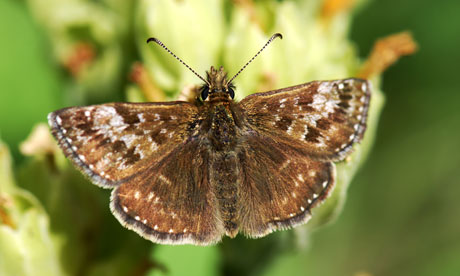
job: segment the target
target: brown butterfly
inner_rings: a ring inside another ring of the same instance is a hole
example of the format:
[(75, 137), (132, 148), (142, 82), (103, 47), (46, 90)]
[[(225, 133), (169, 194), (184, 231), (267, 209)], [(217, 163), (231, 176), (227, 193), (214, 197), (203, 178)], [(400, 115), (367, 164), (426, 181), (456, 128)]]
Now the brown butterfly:
[[(239, 231), (250, 237), (262, 237), (276, 230), (287, 229), (307, 222), (311, 215), (311, 210), (328, 196), (335, 183), (335, 162), (343, 160), (350, 152), (354, 144), (362, 139), (365, 130), (371, 88), (369, 81), (358, 79), (347, 79), (331, 81), (316, 81), (268, 92), (253, 94), (238, 102), (234, 101), (233, 79), (273, 40), (281, 35), (276, 33), (253, 58), (232, 78), (228, 79), (222, 66), (218, 71), (212, 66), (205, 80), (186, 65), (195, 74), (204, 81), (199, 97), (193, 102), (180, 101), (156, 103), (114, 103), (82, 107), (65, 108), (51, 113), (48, 118), (53, 133), (67, 157), (98, 186), (113, 189), (111, 197), (111, 211), (124, 226), (135, 231), (143, 237), (157, 243), (209, 245), (220, 241), (224, 235), (235, 237)], [(151, 38), (147, 42), (154, 41), (183, 63), (157, 39)]]

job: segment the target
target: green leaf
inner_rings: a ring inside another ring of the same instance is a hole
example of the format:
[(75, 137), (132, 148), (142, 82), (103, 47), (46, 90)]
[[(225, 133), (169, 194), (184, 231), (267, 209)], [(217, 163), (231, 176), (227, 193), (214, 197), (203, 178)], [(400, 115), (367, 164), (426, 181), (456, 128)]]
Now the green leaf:
[(12, 177), (11, 159), (7, 148), (0, 140), (0, 211), (2, 214), (0, 222), (0, 275), (62, 275), (62, 269), (59, 258), (60, 243), (57, 238), (52, 235), (49, 225), (49, 218), (36, 198), (30, 193), (17, 187)]
[(171, 95), (176, 96), (186, 84), (197, 83), (197, 78), (189, 70), (164, 51), (160, 46), (153, 43), (146, 44), (147, 37), (155, 37), (159, 39), (173, 52), (204, 77), (204, 70), (209, 70), (211, 65), (218, 66), (219, 56), (221, 52), (224, 32), (224, 21), (222, 0), (210, 1), (198, 0), (194, 1), (144, 0), (139, 3), (136, 16), (137, 32), (137, 43), (143, 62), (157, 84), (167, 91), (171, 91)]
[(150, 276), (159, 275), (166, 275), (170, 276), (181, 275), (199, 276), (214, 275), (218, 275), (218, 268), (219, 254), (217, 246), (199, 247), (187, 245), (181, 246), (171, 246), (166, 245), (162, 246), (156, 246), (153, 251), (153, 257), (156, 263), (156, 269), (149, 273)]

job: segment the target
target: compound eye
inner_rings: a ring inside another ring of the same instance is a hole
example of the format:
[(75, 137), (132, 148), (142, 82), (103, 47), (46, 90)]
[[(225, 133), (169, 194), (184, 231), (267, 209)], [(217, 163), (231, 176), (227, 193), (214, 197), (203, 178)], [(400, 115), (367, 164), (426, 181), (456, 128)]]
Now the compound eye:
[(234, 99), (235, 93), (234, 92), (234, 88), (232, 87), (228, 87), (228, 92), (231, 98)]
[(201, 92), (201, 96), (202, 100), (204, 100), (208, 97), (209, 91), (209, 87), (206, 85), (202, 87)]

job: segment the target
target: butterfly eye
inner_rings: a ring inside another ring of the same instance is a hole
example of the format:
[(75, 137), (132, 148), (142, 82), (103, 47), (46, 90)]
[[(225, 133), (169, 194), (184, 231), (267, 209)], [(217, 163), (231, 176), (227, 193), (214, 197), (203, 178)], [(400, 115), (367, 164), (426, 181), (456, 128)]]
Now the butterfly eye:
[(235, 95), (234, 90), (234, 88), (230, 86), (229, 88), (228, 86), (228, 92), (231, 98), (233, 99)]
[(202, 100), (205, 100), (208, 96), (209, 91), (209, 87), (206, 85), (202, 87), (201, 92), (201, 96)]

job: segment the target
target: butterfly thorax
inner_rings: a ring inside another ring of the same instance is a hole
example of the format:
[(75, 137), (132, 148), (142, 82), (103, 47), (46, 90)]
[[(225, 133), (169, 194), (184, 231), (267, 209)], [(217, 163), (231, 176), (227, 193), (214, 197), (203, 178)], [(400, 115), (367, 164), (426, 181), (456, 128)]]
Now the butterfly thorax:
[(204, 109), (207, 109), (207, 120), (210, 122), (208, 132), (209, 137), (213, 150), (221, 151), (230, 150), (235, 146), (236, 141), (235, 137), (236, 133), (235, 126), (235, 121), (233, 117), (232, 107), (233, 103), (233, 96), (230, 92), (232, 88), (227, 79), (227, 75), (222, 66), (217, 71), (212, 65), (210, 69), (207, 73), (207, 82), (202, 89), (202, 98), (204, 101)]
[(209, 103), (209, 107), (210, 109), (208, 114), (210, 122), (209, 137), (213, 150), (220, 151), (227, 151), (231, 150), (235, 147), (236, 139), (236, 129), (235, 120), (232, 113), (231, 108), (232, 102), (226, 100), (222, 100), (217, 102)]

